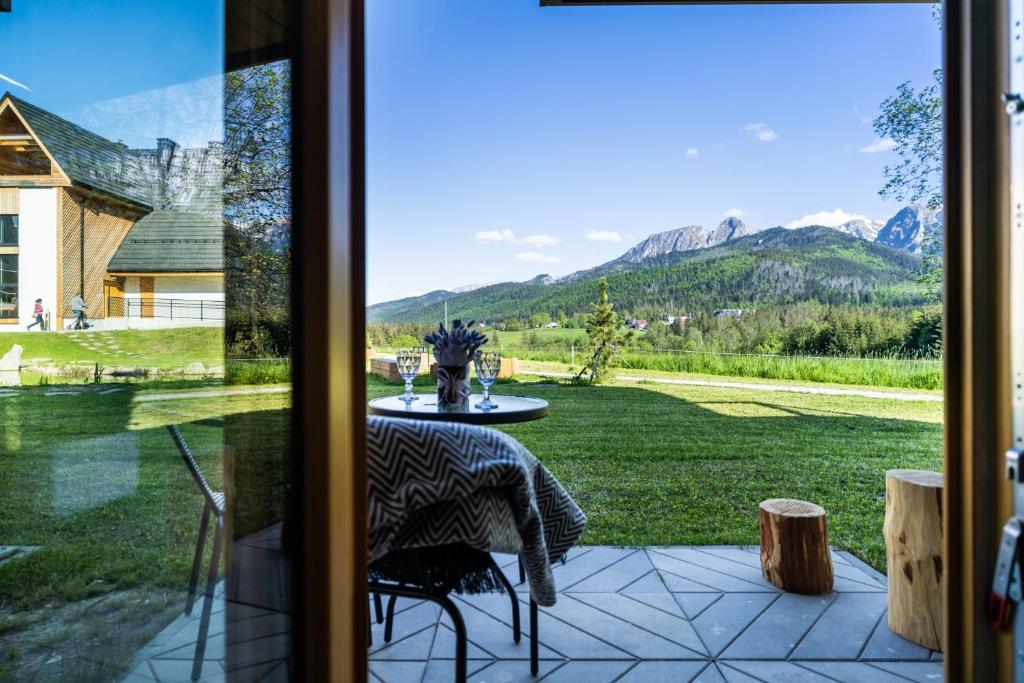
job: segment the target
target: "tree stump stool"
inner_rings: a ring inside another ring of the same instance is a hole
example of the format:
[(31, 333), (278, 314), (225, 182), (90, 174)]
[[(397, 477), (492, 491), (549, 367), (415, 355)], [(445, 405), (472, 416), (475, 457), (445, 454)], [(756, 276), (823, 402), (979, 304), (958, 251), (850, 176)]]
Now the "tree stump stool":
[(831, 591), (834, 577), (827, 532), (826, 512), (821, 506), (804, 501), (789, 499), (769, 499), (760, 503), (761, 568), (764, 578), (780, 589), (790, 592), (808, 595), (817, 595)]
[(904, 638), (933, 650), (942, 651), (944, 574), (943, 569), (942, 494), (943, 478), (941, 473), (919, 470), (891, 470), (886, 473), (886, 503), (883, 533), (886, 545), (888, 565), (888, 624), (893, 631)]

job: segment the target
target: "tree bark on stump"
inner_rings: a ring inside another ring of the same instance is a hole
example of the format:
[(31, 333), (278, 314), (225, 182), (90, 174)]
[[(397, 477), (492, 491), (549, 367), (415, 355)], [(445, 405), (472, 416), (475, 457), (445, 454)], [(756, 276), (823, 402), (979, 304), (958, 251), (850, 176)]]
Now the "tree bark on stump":
[(764, 578), (782, 590), (807, 595), (816, 595), (826, 593), (832, 589), (834, 574), (828, 542), (826, 512), (821, 506), (808, 502), (790, 499), (769, 499), (760, 503), (761, 565)]
[(944, 575), (943, 568), (942, 492), (943, 480), (941, 473), (916, 470), (891, 470), (886, 473), (886, 506), (883, 533), (886, 545), (888, 565), (888, 624), (893, 631), (904, 638), (933, 650), (942, 651)]

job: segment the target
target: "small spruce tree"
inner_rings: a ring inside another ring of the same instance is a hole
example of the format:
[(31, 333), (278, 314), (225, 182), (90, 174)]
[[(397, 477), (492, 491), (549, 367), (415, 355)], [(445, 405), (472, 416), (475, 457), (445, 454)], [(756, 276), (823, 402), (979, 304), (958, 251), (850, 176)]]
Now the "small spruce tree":
[(587, 360), (576, 379), (583, 379), (586, 374), (589, 382), (596, 383), (603, 381), (606, 377), (610, 368), (621, 352), (621, 348), (631, 337), (631, 330), (623, 334), (621, 322), (609, 299), (607, 280), (603, 277), (598, 280), (598, 302), (591, 304), (592, 314), (587, 318), (586, 326), (588, 341)]

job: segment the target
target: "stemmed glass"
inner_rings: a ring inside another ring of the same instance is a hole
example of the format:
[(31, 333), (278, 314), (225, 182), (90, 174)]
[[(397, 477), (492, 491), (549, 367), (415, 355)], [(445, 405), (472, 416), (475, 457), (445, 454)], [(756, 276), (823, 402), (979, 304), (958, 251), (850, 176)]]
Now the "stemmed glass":
[(405, 392), (398, 398), (408, 404), (419, 399), (412, 393), (412, 383), (419, 371), (421, 360), (421, 355), (416, 349), (399, 349), (396, 353), (396, 358), (398, 371), (405, 383)]
[(477, 379), (484, 388), (483, 400), (474, 406), (484, 410), (490, 410), (499, 406), (490, 400), (490, 387), (496, 379), (500, 369), (501, 363), (501, 354), (498, 352), (490, 352), (478, 351), (474, 356), (474, 362)]

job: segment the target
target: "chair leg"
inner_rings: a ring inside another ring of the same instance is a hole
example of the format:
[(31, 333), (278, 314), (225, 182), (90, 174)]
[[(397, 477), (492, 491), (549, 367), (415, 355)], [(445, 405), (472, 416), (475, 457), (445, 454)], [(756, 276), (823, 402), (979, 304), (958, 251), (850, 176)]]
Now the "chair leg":
[(373, 594), (374, 606), (376, 622), (380, 624), (384, 622), (384, 615), (382, 605), (382, 600), (379, 592), (374, 592)]
[(465, 624), (460, 612), (452, 601), (446, 595), (432, 598), (447, 612), (452, 621), (456, 636), (456, 664), (455, 679), (456, 683), (466, 683), (467, 677), (467, 637)]
[(392, 594), (389, 597), (386, 613), (384, 636), (384, 642), (389, 643), (391, 640), (393, 632), (394, 616), (395, 606), (397, 599), (396, 595)]
[(530, 604), (530, 667), (531, 675), (536, 676), (539, 670), (538, 624), (538, 607), (531, 595)]
[(190, 615), (194, 605), (195, 595), (204, 547), (207, 530), (209, 522), (210, 508), (208, 504), (204, 504), (204, 508), (202, 513), (198, 538), (188, 587), (188, 591), (185, 610), (185, 615)]
[(523, 583), (526, 581), (525, 568), (521, 555), (517, 555), (518, 566), (519, 578), (519, 583)]
[(501, 570), (494, 564), (493, 570), (509, 596), (511, 601), (513, 625), (513, 636), (514, 642), (518, 644), (521, 640), (521, 633), (520, 610), (516, 592), (507, 578)]
[(201, 676), (207, 638), (214, 597), (215, 588), (219, 565), (224, 529), (223, 518), (218, 515), (215, 519), (215, 530), (210, 564), (204, 597), (204, 601), (191, 674), (191, 679), (196, 682)]

